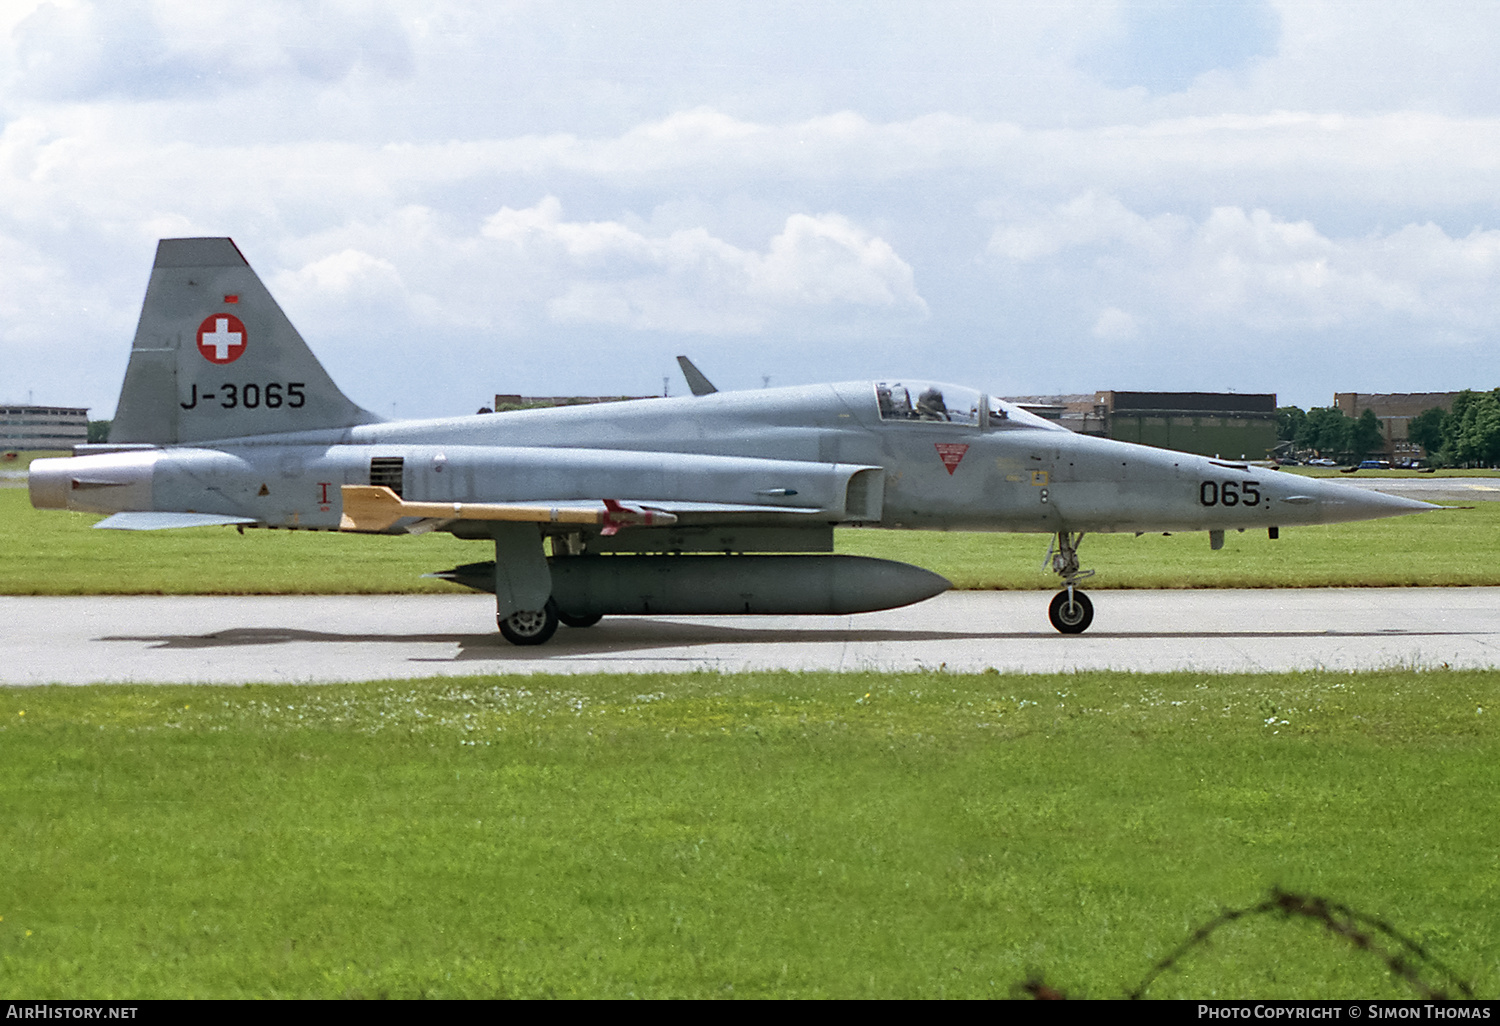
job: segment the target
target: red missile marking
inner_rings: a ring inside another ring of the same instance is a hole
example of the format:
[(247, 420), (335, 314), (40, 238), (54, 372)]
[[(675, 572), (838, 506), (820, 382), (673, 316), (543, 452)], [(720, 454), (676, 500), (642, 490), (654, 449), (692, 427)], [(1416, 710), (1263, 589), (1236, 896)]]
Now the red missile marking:
[(969, 447), (968, 444), (954, 443), (936, 443), (935, 447), (942, 462), (950, 475), (954, 473)]
[[(602, 521), (603, 527), (600, 533), (604, 536), (614, 536), (622, 527), (635, 525), (652, 526), (657, 518), (655, 512), (626, 505), (612, 499), (605, 499), (606, 512)], [(675, 517), (668, 522), (675, 523)]]

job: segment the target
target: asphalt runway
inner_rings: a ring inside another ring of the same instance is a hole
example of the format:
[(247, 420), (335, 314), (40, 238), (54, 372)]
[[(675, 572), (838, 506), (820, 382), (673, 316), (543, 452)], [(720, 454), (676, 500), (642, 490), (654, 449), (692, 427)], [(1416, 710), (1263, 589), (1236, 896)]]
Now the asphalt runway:
[(1466, 477), (1360, 478), (1354, 475), (1336, 477), (1336, 482), (1395, 496), (1440, 504), (1459, 503), (1466, 505), (1482, 501), (1500, 501), (1500, 479), (1489, 477)]
[(562, 628), (546, 647), (522, 648), (508, 644), (495, 632), (490, 596), (174, 597), (0, 597), (0, 683), (11, 685), (108, 682), (293, 683), (500, 673), (659, 672), (770, 670), (918, 670), (1050, 672), (1096, 669), (1217, 672), (1500, 665), (1500, 588), (1095, 591), (1095, 624), (1084, 636), (1059, 636), (1046, 622), (1044, 592), (953, 592), (906, 609), (838, 617), (618, 617), (586, 629)]

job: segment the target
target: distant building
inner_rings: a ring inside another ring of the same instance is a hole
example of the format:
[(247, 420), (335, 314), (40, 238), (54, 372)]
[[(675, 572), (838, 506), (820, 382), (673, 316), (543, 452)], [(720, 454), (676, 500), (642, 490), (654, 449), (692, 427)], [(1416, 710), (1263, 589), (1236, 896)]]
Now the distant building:
[(1106, 437), (1108, 426), (1107, 410), (1099, 403), (1098, 393), (1080, 394), (1025, 396), (1011, 398), (1007, 400), (1038, 416), (1054, 421), (1078, 433)]
[(1034, 413), (1080, 433), (1228, 459), (1265, 459), (1277, 445), (1276, 394), (1103, 391), (1088, 395), (1026, 396), (1009, 400)]
[(1457, 392), (1372, 394), (1351, 393), (1335, 393), (1334, 406), (1351, 418), (1358, 418), (1365, 409), (1370, 409), (1380, 422), (1384, 441), (1383, 453), (1396, 462), (1420, 458), (1427, 454), (1422, 447), (1409, 441), (1408, 430), (1410, 420), (1428, 409), (1438, 408), (1450, 411)]
[(27, 406), (0, 406), (0, 448), (11, 450), (66, 450), (88, 441), (88, 408), (70, 408)]
[(1168, 449), (1226, 458), (1266, 459), (1277, 444), (1276, 394), (1174, 392), (1099, 392), (1101, 403), (1108, 409), (1109, 437)]

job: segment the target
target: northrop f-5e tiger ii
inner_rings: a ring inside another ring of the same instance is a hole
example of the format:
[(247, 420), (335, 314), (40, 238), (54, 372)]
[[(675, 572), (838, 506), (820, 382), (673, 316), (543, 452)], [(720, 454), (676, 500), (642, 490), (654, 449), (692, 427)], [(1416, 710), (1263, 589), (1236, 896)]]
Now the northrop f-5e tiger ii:
[(541, 644), (562, 624), (583, 628), (613, 614), (840, 614), (891, 608), (930, 598), (950, 587), (944, 578), (908, 563), (832, 554), (835, 527), (1020, 532), (1052, 535), (1049, 562), (1063, 583), (1048, 612), (1061, 633), (1082, 633), (1093, 619), (1077, 551), (1086, 532), (1208, 532), (1216, 549), (1226, 530), (1279, 528), (1386, 517), (1435, 508), (1429, 504), (1228, 461), (1077, 434), (976, 389), (922, 381), (855, 382), (720, 393), (684, 359), (692, 395), (424, 420), (386, 421), (354, 404), (338, 389), (230, 238), (191, 238), (160, 241), (108, 444), (79, 446), (73, 457), (33, 461), (28, 484), (34, 507), (112, 513), (96, 527), (135, 530), (216, 525), (404, 535), (436, 530), (493, 544), (494, 557), (437, 575), (495, 595), (500, 632), (514, 644)]

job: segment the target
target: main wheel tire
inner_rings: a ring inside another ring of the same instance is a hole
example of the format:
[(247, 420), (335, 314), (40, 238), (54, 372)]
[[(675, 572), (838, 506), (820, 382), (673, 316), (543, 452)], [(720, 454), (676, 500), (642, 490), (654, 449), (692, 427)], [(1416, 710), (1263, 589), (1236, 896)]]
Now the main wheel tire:
[(603, 614), (595, 614), (584, 616), (575, 616), (558, 609), (557, 616), (561, 624), (573, 628), (586, 628), (596, 624), (602, 620)]
[(499, 631), (506, 640), (517, 645), (540, 645), (549, 640), (556, 631), (559, 621), (559, 616), (553, 602), (549, 600), (542, 611), (518, 611), (504, 618), (497, 617)]
[(1050, 602), (1048, 613), (1051, 624), (1060, 632), (1066, 634), (1080, 634), (1088, 628), (1092, 621), (1094, 613), (1092, 603), (1085, 594), (1075, 588), (1070, 602), (1068, 590), (1058, 593)]

